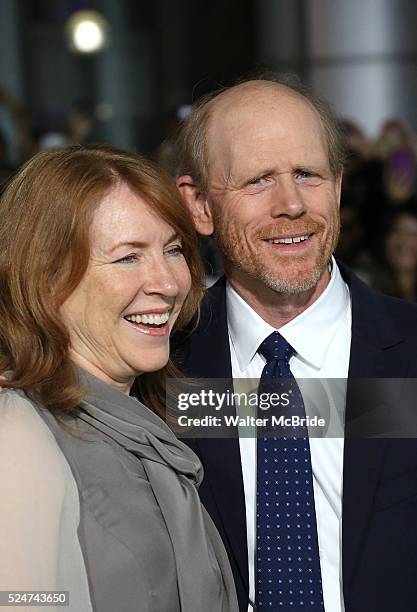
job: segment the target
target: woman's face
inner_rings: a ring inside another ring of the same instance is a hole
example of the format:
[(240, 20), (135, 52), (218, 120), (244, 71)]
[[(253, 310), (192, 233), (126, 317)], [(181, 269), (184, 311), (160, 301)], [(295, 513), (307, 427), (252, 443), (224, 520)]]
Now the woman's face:
[(97, 377), (125, 392), (129, 389), (135, 377), (141, 373), (158, 370), (166, 364), (169, 356), (169, 334), (178, 315), (191, 285), (190, 272), (181, 250), (181, 241), (172, 228), (152, 211), (143, 199), (135, 194), (124, 184), (120, 184), (105, 196), (96, 210), (90, 230), (90, 258), (88, 268), (79, 285), (61, 307), (61, 314), (70, 333), (72, 358), (79, 365)]
[(385, 251), (387, 260), (393, 269), (399, 272), (415, 272), (417, 269), (417, 220), (411, 215), (405, 214), (401, 214), (396, 220), (393, 227), (386, 240)]

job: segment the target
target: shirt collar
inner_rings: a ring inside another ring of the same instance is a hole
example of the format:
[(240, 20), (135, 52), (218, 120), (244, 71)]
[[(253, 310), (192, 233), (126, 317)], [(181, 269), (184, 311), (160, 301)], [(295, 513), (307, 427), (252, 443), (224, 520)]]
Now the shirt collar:
[[(350, 297), (348, 287), (344, 282), (334, 258), (332, 258), (331, 278), (328, 285), (318, 299), (299, 315), (279, 329), (280, 333), (294, 349), (298, 357), (315, 368), (321, 369), (328, 347), (336, 332), (349, 310), (350, 304)], [(241, 371), (245, 370), (257, 352), (259, 346), (264, 339), (276, 330), (261, 318), (238, 294), (228, 282), (226, 289), (226, 300), (229, 334)]]

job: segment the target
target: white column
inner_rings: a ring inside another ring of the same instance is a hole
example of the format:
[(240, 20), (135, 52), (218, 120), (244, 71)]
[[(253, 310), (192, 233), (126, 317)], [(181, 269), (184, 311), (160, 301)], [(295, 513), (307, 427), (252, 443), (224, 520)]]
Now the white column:
[(384, 118), (400, 116), (411, 124), (417, 125), (417, 3), (406, 0), (308, 0), (308, 19), (310, 70), (310, 80), (315, 90), (331, 101), (338, 112), (355, 119), (373, 133), (377, 130)]
[(417, 3), (412, 0), (258, 0), (257, 6), (258, 58), (262, 63), (279, 72), (292, 71), (311, 84), (317, 93), (330, 100), (338, 113), (354, 119), (371, 131), (376, 132), (384, 118), (400, 116), (412, 126), (417, 127)]

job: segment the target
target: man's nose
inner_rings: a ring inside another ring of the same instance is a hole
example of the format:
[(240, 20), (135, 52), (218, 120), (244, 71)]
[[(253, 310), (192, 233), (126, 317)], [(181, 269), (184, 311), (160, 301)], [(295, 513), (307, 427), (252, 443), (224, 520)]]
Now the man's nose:
[(143, 288), (146, 294), (159, 294), (168, 297), (176, 297), (179, 292), (179, 287), (177, 279), (170, 266), (165, 258), (158, 259), (154, 259), (149, 264), (146, 277)]
[(283, 173), (277, 177), (277, 181), (275, 186), (271, 193), (271, 217), (277, 217), (285, 215), (292, 218), (300, 216), (306, 209), (305, 202), (298, 186), (295, 184), (294, 179), (291, 173)]

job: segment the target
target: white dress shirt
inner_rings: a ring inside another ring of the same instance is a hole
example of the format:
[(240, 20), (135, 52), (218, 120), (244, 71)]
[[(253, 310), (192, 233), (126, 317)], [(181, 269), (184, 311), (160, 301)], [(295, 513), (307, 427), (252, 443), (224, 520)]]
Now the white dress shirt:
[[(313, 304), (298, 316), (279, 329), (280, 333), (295, 350), (290, 362), (291, 371), (296, 379), (321, 378), (324, 386), (329, 378), (347, 379), (349, 363), (351, 336), (351, 304), (349, 291), (333, 258), (330, 282), (325, 290)], [(344, 442), (342, 437), (311, 438), (310, 443), (314, 492), (325, 612), (343, 612), (341, 561), (341, 528), (343, 457)], [(257, 351), (261, 342), (275, 330), (258, 315), (237, 293), (228, 283), (226, 290), (227, 313), (233, 378), (260, 378), (266, 360)], [(242, 465), (246, 510), (249, 573), (250, 601), (255, 602), (254, 576), (256, 512), (256, 437), (240, 437), (239, 441)], [(343, 427), (345, 401), (345, 391), (337, 406), (343, 405), (341, 418)]]

